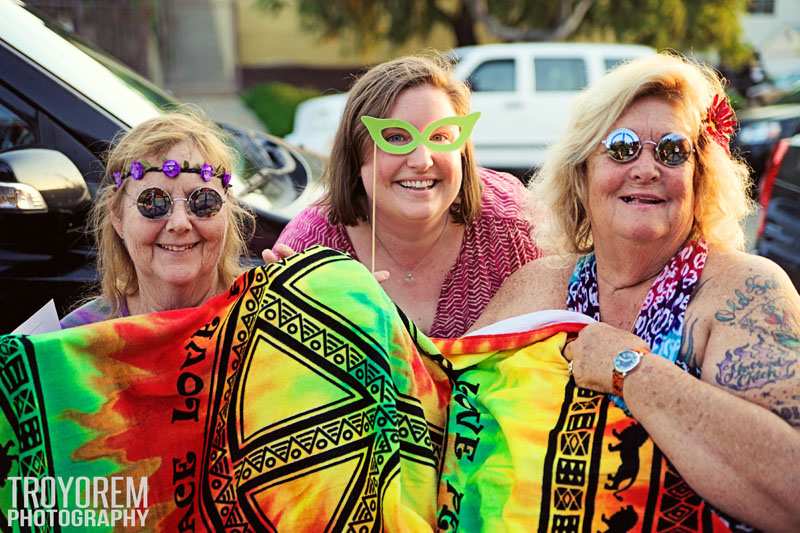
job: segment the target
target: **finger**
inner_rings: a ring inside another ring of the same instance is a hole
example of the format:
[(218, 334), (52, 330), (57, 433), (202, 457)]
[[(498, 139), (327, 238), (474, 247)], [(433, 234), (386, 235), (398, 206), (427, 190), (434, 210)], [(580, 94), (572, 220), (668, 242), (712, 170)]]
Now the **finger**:
[(574, 343), (572, 342), (576, 339), (568, 340), (562, 350), (562, 354), (568, 361), (572, 361), (574, 358), (574, 354), (573, 349)]
[(382, 283), (386, 281), (390, 278), (390, 273), (391, 272), (383, 270), (385, 271), (378, 271), (374, 272), (374, 276), (376, 280), (380, 283)]
[(272, 250), (281, 258), (287, 258), (292, 256), (296, 254), (295, 250), (287, 245), (283, 244), (276, 244)]
[(263, 260), (265, 264), (273, 263), (279, 261), (279, 257), (270, 249), (264, 249), (261, 254)]

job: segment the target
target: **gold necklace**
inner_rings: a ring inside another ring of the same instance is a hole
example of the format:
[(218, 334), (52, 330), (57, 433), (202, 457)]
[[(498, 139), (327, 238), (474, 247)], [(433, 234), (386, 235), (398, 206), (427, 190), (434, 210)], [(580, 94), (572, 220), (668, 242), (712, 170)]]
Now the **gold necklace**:
[(446, 231), (448, 224), (448, 216), (445, 214), (443, 227), (434, 243), (410, 269), (398, 261), (383, 242), (375, 231), (375, 237), (377, 241), (389, 257), (397, 266), (406, 271), (403, 280), (406, 283), (412, 283), (415, 281), (414, 272), (432, 252), (440, 242)]

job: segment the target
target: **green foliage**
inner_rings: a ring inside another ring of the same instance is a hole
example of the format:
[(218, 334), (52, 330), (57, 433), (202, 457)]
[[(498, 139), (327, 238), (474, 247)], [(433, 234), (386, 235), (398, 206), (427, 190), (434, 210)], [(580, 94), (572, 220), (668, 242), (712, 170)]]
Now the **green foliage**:
[(242, 100), (251, 109), (266, 126), (268, 131), (279, 136), (284, 136), (292, 131), (295, 111), (298, 104), (307, 99), (321, 95), (320, 90), (298, 87), (290, 84), (278, 82), (271, 82), (257, 85), (246, 91), (242, 95)]
[(740, 18), (745, 12), (746, 0), (597, 0), (578, 31), (578, 36), (590, 34), (599, 30), (605, 30), (615, 41), (650, 45), (658, 49), (674, 49), (685, 53), (716, 50), (724, 63), (734, 67), (750, 58), (750, 49), (741, 42), (741, 31)]
[[(668, 48), (686, 52), (718, 51), (725, 64), (734, 66), (748, 60), (750, 51), (741, 44), (740, 18), (745, 12), (746, 0), (595, 0), (570, 40), (597, 41), (644, 44), (661, 49)], [(387, 42), (398, 45), (406, 43), (413, 37), (426, 37), (437, 24), (447, 27), (452, 31), (456, 45), (478, 44), (475, 31), (476, 23), (469, 10), (470, 0), (292, 0), (255, 0), (263, 8), (275, 11), (294, 5), (298, 12), (305, 28), (325, 38), (338, 38), (359, 48), (365, 48), (376, 42)], [(578, 5), (581, 0), (480, 0), (490, 16), (506, 26), (524, 29), (551, 29), (557, 27)]]
[[(378, 42), (388, 42), (401, 45), (416, 36), (426, 37), (437, 24), (451, 25), (451, 17), (456, 17), (458, 9), (451, 11), (454, 5), (463, 9), (462, 1), (412, 0), (297, 0), (291, 2), (284, 0), (256, 0), (257, 4), (266, 9), (274, 12), (284, 8), (290, 3), (296, 6), (304, 29), (314, 32), (324, 39), (344, 37), (344, 41), (349, 41), (358, 49), (364, 49)], [(441, 5), (449, 5), (451, 13)]]

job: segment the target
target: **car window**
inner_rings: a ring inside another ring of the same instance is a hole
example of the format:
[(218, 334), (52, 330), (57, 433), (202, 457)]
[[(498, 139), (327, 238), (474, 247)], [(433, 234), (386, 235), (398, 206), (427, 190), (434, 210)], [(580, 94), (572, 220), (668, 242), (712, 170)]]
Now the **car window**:
[(469, 77), (468, 82), (473, 92), (491, 92), (516, 91), (516, 83), (515, 60), (511, 59), (503, 59), (501, 60), (492, 60), (481, 63), (472, 73)]
[(619, 57), (615, 58), (604, 58), (604, 66), (606, 71), (610, 71), (621, 64), (631, 60), (633, 58), (627, 57)]
[(4, 150), (31, 145), (35, 143), (35, 138), (32, 127), (24, 121), (15, 113), (0, 103), (0, 150)]
[(535, 58), (534, 63), (536, 91), (578, 91), (587, 86), (587, 74), (585, 60), (578, 58)]
[(794, 90), (785, 94), (775, 101), (776, 104), (796, 104), (800, 103), (800, 87)]

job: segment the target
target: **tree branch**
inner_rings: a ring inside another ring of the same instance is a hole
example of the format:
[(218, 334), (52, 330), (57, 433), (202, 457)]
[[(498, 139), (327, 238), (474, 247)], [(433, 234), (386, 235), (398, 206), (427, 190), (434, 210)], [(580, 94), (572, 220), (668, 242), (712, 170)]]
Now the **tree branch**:
[(483, 0), (464, 0), (472, 15), (475, 20), (482, 23), (487, 27), (488, 31), (500, 39), (506, 41), (535, 41), (562, 40), (568, 37), (576, 31), (595, 0), (580, 0), (571, 13), (562, 0), (562, 19), (557, 27), (553, 30), (535, 29), (521, 29), (507, 26), (490, 14)]

